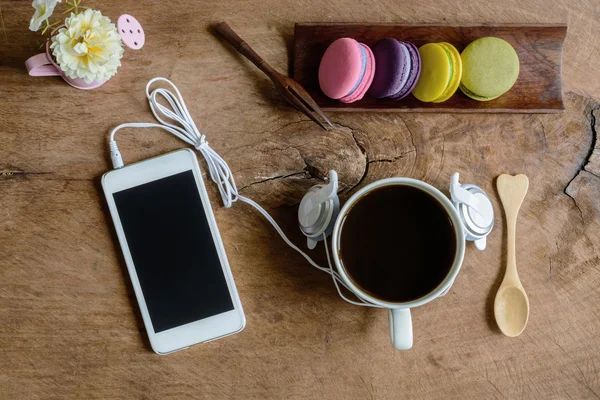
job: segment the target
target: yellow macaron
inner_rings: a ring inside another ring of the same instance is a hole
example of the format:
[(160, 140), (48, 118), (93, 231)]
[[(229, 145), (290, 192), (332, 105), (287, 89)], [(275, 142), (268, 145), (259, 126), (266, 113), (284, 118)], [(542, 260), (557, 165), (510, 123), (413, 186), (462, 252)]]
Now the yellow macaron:
[(456, 48), (452, 45), (445, 42), (440, 42), (442, 43), (437, 43), (445, 49), (451, 60), (451, 76), (450, 81), (448, 85), (445, 90), (440, 97), (432, 102), (438, 103), (443, 102), (449, 99), (456, 92), (459, 87), (461, 81), (462, 73), (462, 63), (460, 54)]
[(441, 43), (429, 43), (424, 45), (419, 48), (421, 59), (422, 68), (420, 77), (412, 93), (419, 100), (425, 102), (442, 102), (448, 100), (456, 91), (460, 85), (462, 73), (462, 64), (460, 55), (456, 48), (449, 43), (443, 42)]

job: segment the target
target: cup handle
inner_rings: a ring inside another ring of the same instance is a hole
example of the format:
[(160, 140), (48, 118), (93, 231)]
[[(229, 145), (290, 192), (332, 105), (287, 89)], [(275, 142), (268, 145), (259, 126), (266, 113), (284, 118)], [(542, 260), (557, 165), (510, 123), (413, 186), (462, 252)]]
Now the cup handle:
[(47, 53), (41, 53), (36, 55), (29, 58), (25, 63), (26, 68), (30, 76), (60, 76), (61, 74), (59, 70), (52, 64), (48, 58)]
[(410, 310), (411, 309), (389, 309), (390, 335), (392, 344), (396, 350), (407, 350), (412, 348), (413, 342), (412, 320)]

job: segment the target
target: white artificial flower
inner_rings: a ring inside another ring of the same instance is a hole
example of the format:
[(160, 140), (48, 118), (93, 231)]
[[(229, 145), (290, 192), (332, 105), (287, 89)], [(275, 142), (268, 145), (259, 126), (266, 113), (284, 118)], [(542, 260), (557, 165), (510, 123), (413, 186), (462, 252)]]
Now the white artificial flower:
[(55, 7), (61, 0), (33, 0), (32, 6), (35, 10), (34, 14), (30, 22), (30, 30), (34, 31), (38, 31), (43, 22), (51, 16), (53, 12)]
[(74, 78), (82, 78), (87, 83), (97, 80), (106, 80), (116, 74), (118, 68), (121, 64), (120, 60), (123, 54), (123, 47), (117, 29), (108, 17), (103, 16), (99, 11), (88, 9), (84, 12), (76, 15), (72, 14), (65, 21), (65, 27), (61, 28), (56, 35), (52, 37), (52, 43), (50, 47), (57, 63), (67, 76)]

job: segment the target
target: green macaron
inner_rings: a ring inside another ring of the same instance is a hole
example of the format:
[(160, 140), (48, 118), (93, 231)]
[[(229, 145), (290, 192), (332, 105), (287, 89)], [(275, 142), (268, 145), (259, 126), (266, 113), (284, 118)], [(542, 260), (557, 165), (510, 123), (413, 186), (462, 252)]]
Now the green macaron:
[(464, 49), (461, 55), (463, 70), (460, 88), (463, 93), (473, 99), (480, 101), (488, 101), (497, 98), (512, 88), (519, 75), (519, 59), (517, 53), (509, 43), (502, 39), (494, 37), (483, 37), (472, 42)]

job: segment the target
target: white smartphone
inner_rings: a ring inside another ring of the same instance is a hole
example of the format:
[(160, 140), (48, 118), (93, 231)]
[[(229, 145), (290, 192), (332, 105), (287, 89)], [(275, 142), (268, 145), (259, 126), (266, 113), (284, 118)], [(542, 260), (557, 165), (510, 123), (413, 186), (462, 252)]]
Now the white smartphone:
[(245, 317), (195, 154), (190, 149), (183, 149), (108, 172), (102, 177), (102, 185), (152, 348), (157, 354), (165, 354), (241, 331), (245, 325)]

